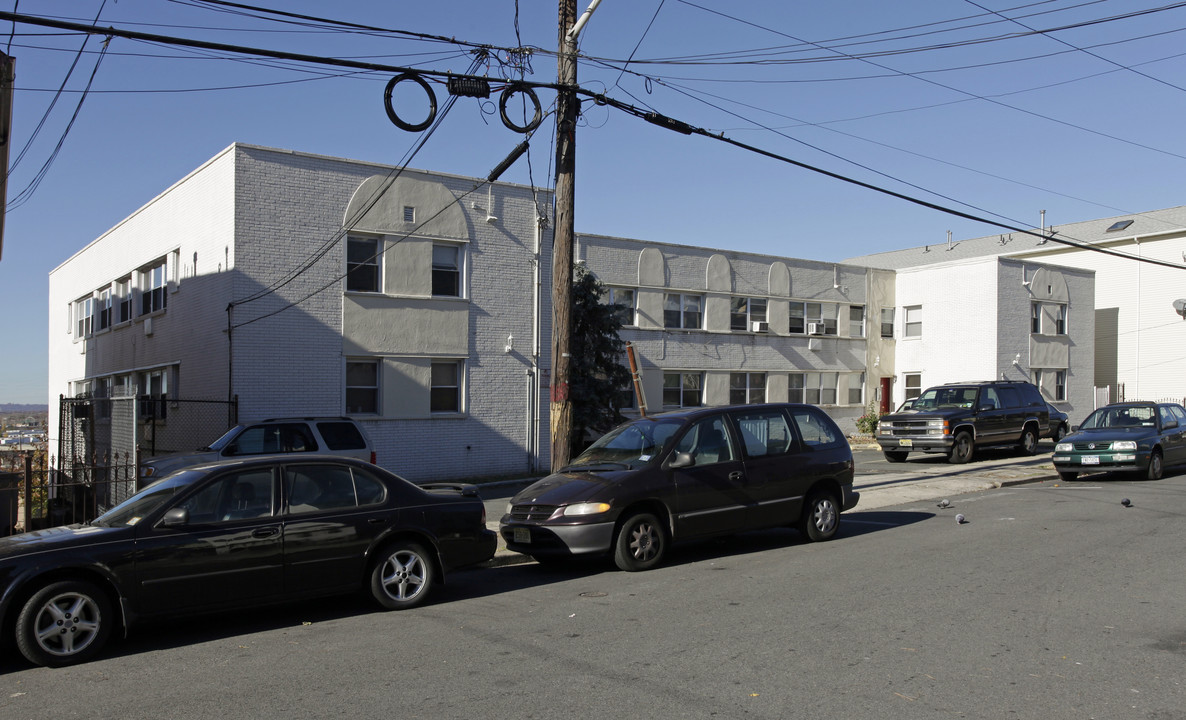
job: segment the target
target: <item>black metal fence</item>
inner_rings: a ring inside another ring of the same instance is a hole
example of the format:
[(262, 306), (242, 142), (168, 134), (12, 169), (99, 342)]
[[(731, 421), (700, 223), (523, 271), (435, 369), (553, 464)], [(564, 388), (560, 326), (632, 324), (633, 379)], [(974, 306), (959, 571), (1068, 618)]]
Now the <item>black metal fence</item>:
[(60, 466), (43, 450), (5, 459), (6, 472), (0, 472), (0, 536), (92, 520), (136, 491), (138, 470), (134, 454), (76, 458)]
[(237, 422), (237, 400), (229, 401), (130, 396), (106, 398), (60, 398), (59, 429), (57, 455), (41, 450), (8, 454), (0, 459), (0, 536), (71, 523), (89, 521), (138, 491), (139, 461), (158, 455), (193, 450), (210, 444)]

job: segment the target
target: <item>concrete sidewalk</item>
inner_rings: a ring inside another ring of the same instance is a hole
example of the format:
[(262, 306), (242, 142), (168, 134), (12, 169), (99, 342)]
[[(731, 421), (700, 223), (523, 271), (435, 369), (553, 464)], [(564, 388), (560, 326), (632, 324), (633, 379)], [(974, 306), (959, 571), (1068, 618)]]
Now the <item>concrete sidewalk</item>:
[[(853, 485), (861, 494), (858, 506), (845, 515), (907, 503), (945, 498), (1013, 485), (1057, 479), (1057, 475), (1047, 454), (1035, 456), (993, 458), (974, 461), (965, 465), (954, 465), (944, 462), (907, 462), (900, 472), (861, 474), (859, 469)], [(480, 492), (487, 509), (487, 526), (496, 533), (509, 498), (537, 478), (528, 478), (480, 485)], [(483, 566), (494, 567), (534, 562), (530, 557), (507, 549), (504, 540), (499, 536), (497, 554)]]

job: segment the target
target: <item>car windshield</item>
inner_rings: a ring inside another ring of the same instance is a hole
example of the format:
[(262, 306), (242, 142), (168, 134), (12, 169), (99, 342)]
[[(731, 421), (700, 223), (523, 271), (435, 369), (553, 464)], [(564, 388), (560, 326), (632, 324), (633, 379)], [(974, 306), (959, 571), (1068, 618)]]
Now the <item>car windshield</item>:
[(213, 442), (206, 448), (199, 448), (202, 450), (211, 450), (220, 451), (245, 427), (242, 425), (236, 425), (229, 430), (222, 436)]
[(1156, 427), (1156, 408), (1149, 406), (1122, 406), (1118, 407), (1106, 407), (1095, 410), (1082, 424), (1081, 429), (1095, 429), (1129, 427)]
[(916, 399), (912, 409), (917, 410), (922, 410), (942, 408), (971, 408), (977, 399), (977, 387), (940, 387), (926, 390)]
[(635, 421), (619, 426), (596, 441), (571, 463), (568, 467), (585, 467), (601, 465), (612, 465), (627, 469), (640, 466), (649, 462), (661, 454), (665, 445), (683, 424), (683, 419), (640, 419)]
[(202, 474), (192, 471), (183, 471), (158, 481), (148, 486), (118, 505), (104, 513), (94, 520), (91, 524), (108, 527), (127, 527), (137, 524), (144, 517), (157, 509), (177, 493), (202, 476)]

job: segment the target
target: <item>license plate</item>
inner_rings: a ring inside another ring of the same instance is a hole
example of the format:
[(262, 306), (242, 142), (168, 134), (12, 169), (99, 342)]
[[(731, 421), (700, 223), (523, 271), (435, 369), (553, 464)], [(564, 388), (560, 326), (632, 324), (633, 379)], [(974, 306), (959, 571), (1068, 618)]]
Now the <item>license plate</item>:
[(899, 443), (900, 447), (912, 447), (913, 441), (909, 438), (900, 438)]
[(529, 528), (513, 528), (513, 538), (515, 543), (522, 544), (531, 544), (531, 533)]
[(1083, 456), (1081, 459), (1081, 464), (1086, 465), (1098, 465), (1100, 462), (1100, 458), (1097, 456)]

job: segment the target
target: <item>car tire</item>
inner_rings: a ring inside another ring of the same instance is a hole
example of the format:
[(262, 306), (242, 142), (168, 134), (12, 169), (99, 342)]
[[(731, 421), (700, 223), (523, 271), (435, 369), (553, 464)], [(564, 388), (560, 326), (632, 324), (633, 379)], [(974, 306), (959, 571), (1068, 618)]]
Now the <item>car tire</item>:
[(45, 586), (32, 595), (23, 606), (16, 620), (16, 642), (21, 653), (32, 663), (43, 666), (58, 667), (84, 662), (98, 653), (105, 643), (116, 620), (110, 599), (100, 588), (90, 582), (79, 580), (62, 580)]
[(883, 451), (883, 454), (886, 460), (891, 463), (901, 463), (907, 460), (909, 452), (897, 451)]
[(972, 458), (974, 453), (974, 444), (971, 435), (965, 431), (961, 431), (956, 435), (950, 452), (948, 457), (950, 462), (954, 464), (961, 464), (969, 462)]
[(1163, 472), (1163, 460), (1161, 451), (1155, 447), (1151, 452), (1147, 469), (1146, 480), (1158, 480), (1162, 478)]
[(421, 604), (429, 594), (435, 582), (435, 568), (430, 556), (422, 546), (414, 542), (401, 541), (387, 546), (382, 551), (372, 570), (370, 584), (372, 596), (384, 608), (392, 610), (406, 609)]
[(799, 523), (798, 528), (808, 541), (815, 542), (828, 540), (835, 536), (839, 528), (840, 516), (840, 505), (835, 495), (829, 491), (817, 490), (808, 495)]
[(1076, 480), (1079, 474), (1077, 471), (1058, 471), (1059, 478), (1066, 482), (1070, 482)]
[(658, 565), (666, 554), (668, 540), (665, 529), (659, 519), (651, 513), (642, 512), (631, 515), (622, 522), (616, 536), (614, 547), (614, 562), (619, 569), (630, 572), (648, 570)]
[(1038, 438), (1036, 431), (1031, 427), (1026, 427), (1023, 431), (1018, 444), (1019, 451), (1024, 455), (1033, 455), (1037, 452)]
[(1054, 442), (1057, 443), (1061, 441), (1068, 433), (1068, 429), (1066, 423), (1060, 423), (1057, 428), (1055, 433), (1053, 437)]

